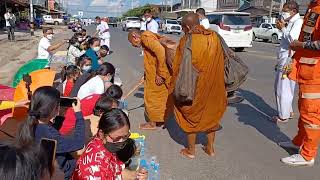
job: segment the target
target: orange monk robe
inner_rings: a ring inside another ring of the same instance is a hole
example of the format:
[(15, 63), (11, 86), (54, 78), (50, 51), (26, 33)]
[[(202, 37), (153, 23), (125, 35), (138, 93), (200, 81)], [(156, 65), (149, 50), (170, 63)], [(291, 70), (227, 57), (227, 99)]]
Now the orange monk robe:
[[(142, 46), (144, 49), (144, 62), (145, 78), (145, 82), (144, 86), (145, 86), (144, 94), (145, 108), (146, 114), (151, 122), (164, 122), (166, 109), (166, 105), (168, 96), (168, 86), (170, 82), (170, 76), (169, 71), (166, 64), (166, 60), (165, 51), (164, 47), (160, 44), (159, 40), (160, 36), (149, 31), (142, 32), (141, 39)], [(157, 74), (165, 79), (165, 83), (160, 86), (156, 85), (155, 80)]]
[[(215, 129), (220, 123), (220, 121), (226, 109), (227, 104), (227, 100), (224, 79), (224, 58), (223, 51), (219, 39), (214, 32), (204, 29), (198, 26), (197, 28), (200, 34), (193, 34), (191, 47), (192, 49), (192, 63), (194, 67), (199, 73), (197, 84), (195, 90), (195, 96), (192, 105), (188, 106), (180, 106), (175, 103), (174, 108), (174, 113), (176, 117), (176, 120), (180, 127), (187, 133), (193, 133), (210, 131)], [(186, 42), (185, 36), (181, 39), (177, 49), (173, 67), (173, 74), (170, 92), (173, 92), (176, 80), (179, 72), (179, 68), (182, 61), (183, 49)]]

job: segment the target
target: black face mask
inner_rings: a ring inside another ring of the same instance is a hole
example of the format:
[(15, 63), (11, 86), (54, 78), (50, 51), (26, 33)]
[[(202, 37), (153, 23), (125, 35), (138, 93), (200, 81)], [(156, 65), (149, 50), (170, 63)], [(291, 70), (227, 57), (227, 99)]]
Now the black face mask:
[(126, 146), (127, 142), (127, 140), (122, 142), (112, 143), (108, 142), (104, 145), (107, 150), (112, 153), (115, 153), (121, 150)]

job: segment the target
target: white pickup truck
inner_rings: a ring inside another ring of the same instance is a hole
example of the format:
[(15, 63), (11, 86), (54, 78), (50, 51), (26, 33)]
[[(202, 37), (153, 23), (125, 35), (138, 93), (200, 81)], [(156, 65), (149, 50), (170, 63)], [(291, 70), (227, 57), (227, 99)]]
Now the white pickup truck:
[(261, 39), (265, 42), (269, 42), (267, 41), (271, 40), (271, 42), (275, 44), (280, 42), (282, 36), (282, 32), (278, 29), (277, 28), (275, 24), (267, 23), (262, 23), (259, 27), (253, 28), (253, 41), (257, 39)]
[(63, 18), (54, 18), (50, 15), (43, 15), (43, 19), (45, 24), (49, 24), (60, 25), (66, 24), (65, 23)]

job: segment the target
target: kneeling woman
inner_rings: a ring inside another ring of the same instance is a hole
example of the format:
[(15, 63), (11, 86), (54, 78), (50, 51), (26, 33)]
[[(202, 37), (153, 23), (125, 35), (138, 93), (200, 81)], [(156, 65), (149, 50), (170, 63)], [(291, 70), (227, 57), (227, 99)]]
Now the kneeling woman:
[(117, 152), (124, 148), (128, 141), (130, 134), (130, 123), (128, 118), (122, 110), (118, 109), (113, 109), (108, 112), (104, 113), (100, 119), (98, 127), (98, 132), (94, 139), (88, 144), (85, 151), (78, 160), (76, 169), (73, 175), (73, 180), (92, 179), (119, 180), (135, 179), (142, 180), (147, 180), (147, 174), (146, 170), (142, 169), (138, 172), (126, 170), (124, 163), (120, 161), (117, 157), (116, 152)]
[(34, 93), (31, 99), (31, 104), (28, 118), (21, 127), (18, 137), (19, 144), (22, 146), (29, 145), (34, 142), (39, 143), (42, 138), (46, 138), (53, 139), (57, 141), (56, 155), (56, 159), (61, 169), (64, 171), (65, 179), (70, 179), (71, 176), (76, 165), (76, 160), (72, 157), (71, 153), (79, 150), (83, 149), (85, 141), (85, 126), (83, 116), (81, 112), (80, 105), (80, 101), (78, 101), (77, 105), (73, 105), (74, 110), (76, 118), (75, 130), (73, 135), (68, 137), (63, 137), (52, 125), (55, 118), (59, 113), (60, 109), (60, 92), (54, 88), (49, 86), (45, 86), (37, 89)]

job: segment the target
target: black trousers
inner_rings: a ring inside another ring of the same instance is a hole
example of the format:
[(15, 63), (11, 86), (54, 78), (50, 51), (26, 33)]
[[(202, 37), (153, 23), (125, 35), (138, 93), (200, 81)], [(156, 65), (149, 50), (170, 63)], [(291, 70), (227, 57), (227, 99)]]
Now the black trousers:
[(10, 26), (7, 26), (8, 38), (10, 40), (14, 40), (15, 39), (14, 32), (14, 27)]

